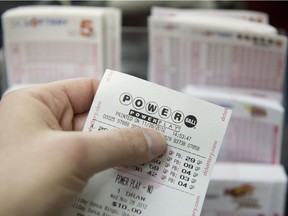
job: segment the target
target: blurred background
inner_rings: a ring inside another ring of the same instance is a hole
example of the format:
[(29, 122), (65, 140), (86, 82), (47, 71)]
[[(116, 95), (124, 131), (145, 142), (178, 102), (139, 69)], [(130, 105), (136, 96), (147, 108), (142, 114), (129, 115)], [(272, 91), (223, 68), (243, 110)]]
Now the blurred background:
[[(285, 1), (207, 1), (64, 1), (53, 1), (44, 0), (40, 1), (0, 1), (0, 13), (2, 14), (7, 10), (18, 6), (29, 5), (71, 5), (80, 6), (103, 7), (115, 7), (121, 9), (122, 13), (122, 42), (121, 57), (122, 63), (121, 70), (126, 73), (145, 79), (147, 79), (148, 63), (148, 41), (147, 18), (150, 14), (152, 6), (156, 6), (180, 8), (221, 9), (250, 10), (263, 12), (269, 14), (269, 23), (276, 28), (281, 34), (285, 35), (288, 30), (288, 18), (287, 14), (288, 8), (288, 3)], [(286, 129), (285, 128), (282, 156), (282, 162), (287, 169), (288, 166), (287, 143), (288, 141)], [(4, 60), (3, 51), (0, 54), (2, 74), (1, 75), (1, 87), (2, 93), (7, 87), (6, 79), (4, 71)], [(286, 108), (287, 91), (285, 86), (283, 91), (285, 96), (284, 104)], [(0, 37), (1, 47), (3, 47), (3, 35), (1, 32)], [(288, 120), (287, 115), (285, 118), (285, 124)], [(2, 30), (2, 24), (0, 29)]]
[[(0, 1), (0, 13), (2, 14), (7, 10), (18, 6), (29, 5), (69, 5), (80, 6), (103, 7), (115, 7), (120, 9), (122, 13), (121, 48), (121, 71), (138, 77), (143, 79), (147, 79), (148, 71), (148, 52), (149, 54), (147, 19), (151, 12), (151, 8), (154, 6), (170, 7), (177, 8), (190, 8), (213, 9), (225, 9), (248, 10), (263, 12), (269, 14), (269, 23), (276, 28), (281, 35), (286, 35), (288, 28), (288, 17), (287, 13), (288, 9), (288, 2), (284, 1), (63, 1), (49, 1), (44, 0), (40, 1)], [(287, 171), (288, 165), (288, 116), (285, 115), (281, 162)], [(7, 88), (7, 82), (5, 70), (5, 63), (3, 50), (0, 54), (1, 80), (1, 95)], [(287, 97), (287, 90), (286, 85), (287, 81), (287, 77), (285, 74), (285, 82), (283, 91), (284, 97), (283, 103), (286, 111)], [(0, 45), (3, 49), (2, 27), (1, 24)]]
[[(0, 10), (1, 14), (8, 9), (19, 6), (28, 5), (71, 5), (80, 6), (115, 7), (121, 9), (122, 13), (122, 71), (132, 74), (145, 79), (147, 78), (148, 62), (148, 47), (147, 18), (150, 14), (151, 7), (156, 6), (179, 8), (193, 8), (216, 9), (227, 9), (248, 10), (252, 10), (264, 12), (269, 15), (269, 23), (277, 28), (281, 33), (286, 34), (288, 27), (288, 18), (287, 14), (288, 6), (287, 2), (283, 1), (201, 1), (83, 1), (53, 1), (44, 0), (40, 1), (0, 1)], [(2, 41), (2, 33), (1, 36), (1, 43)]]

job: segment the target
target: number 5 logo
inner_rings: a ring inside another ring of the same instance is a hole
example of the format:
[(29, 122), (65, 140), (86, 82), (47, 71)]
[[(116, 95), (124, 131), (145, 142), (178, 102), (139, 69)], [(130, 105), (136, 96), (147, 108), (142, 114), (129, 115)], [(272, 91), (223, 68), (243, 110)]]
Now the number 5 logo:
[(85, 37), (89, 37), (91, 36), (93, 32), (92, 21), (90, 20), (82, 20), (80, 24), (80, 34)]

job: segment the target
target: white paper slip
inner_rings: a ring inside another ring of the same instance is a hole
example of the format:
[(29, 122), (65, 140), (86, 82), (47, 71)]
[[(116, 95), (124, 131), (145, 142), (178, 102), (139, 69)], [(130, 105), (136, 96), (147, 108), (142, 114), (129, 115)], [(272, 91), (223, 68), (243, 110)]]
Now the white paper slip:
[(244, 10), (240, 10), (218, 9), (188, 9), (180, 8), (182, 9), (177, 8), (153, 6), (151, 10), (151, 15), (153, 16), (157, 16), (161, 17), (166, 16), (176, 16), (180, 14), (187, 14), (191, 15), (195, 14), (212, 15), (217, 17), (221, 17), (234, 18), (241, 19), (253, 22), (262, 23), (269, 23), (269, 18), (268, 14), (258, 11)]
[(84, 131), (97, 131), (121, 128), (152, 128), (164, 134), (168, 145), (167, 150), (164, 154), (148, 163), (133, 167), (117, 167), (97, 174), (92, 177), (83, 192), (74, 202), (65, 214), (71, 216), (75, 215), (124, 216), (149, 216), (158, 215), (173, 216), (177, 215), (186, 216), (199, 216), (203, 203), (210, 178), (211, 172), (219, 151), (231, 114), (231, 110), (213, 104), (193, 97), (125, 74), (110, 70), (106, 70), (96, 94), (84, 127)]

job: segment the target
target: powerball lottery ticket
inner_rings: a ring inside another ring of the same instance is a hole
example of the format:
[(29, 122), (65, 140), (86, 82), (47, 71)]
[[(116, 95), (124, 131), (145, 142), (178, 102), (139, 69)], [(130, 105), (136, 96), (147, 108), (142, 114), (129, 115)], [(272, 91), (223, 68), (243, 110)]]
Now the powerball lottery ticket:
[(186, 216), (199, 216), (200, 214), (210, 177), (211, 172), (220, 148), (231, 114), (231, 110), (155, 84), (143, 80), (126, 74), (110, 70), (106, 70), (96, 94), (84, 127), (84, 131), (88, 131), (101, 133), (101, 130), (107, 130), (121, 128), (152, 128), (162, 133), (165, 137), (168, 146), (166, 152), (148, 163), (132, 167), (116, 167), (94, 175), (80, 196), (75, 199), (65, 215), (74, 216), (78, 215), (89, 216), (149, 216), (158, 215), (173, 216), (177, 215)]

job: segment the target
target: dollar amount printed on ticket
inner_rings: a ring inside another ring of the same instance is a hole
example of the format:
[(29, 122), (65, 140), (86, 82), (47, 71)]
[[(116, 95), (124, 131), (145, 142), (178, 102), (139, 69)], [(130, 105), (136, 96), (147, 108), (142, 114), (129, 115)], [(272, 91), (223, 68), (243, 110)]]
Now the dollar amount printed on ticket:
[(84, 131), (98, 132), (102, 130), (106, 130), (129, 127), (134, 128), (152, 128), (164, 134), (168, 147), (164, 154), (148, 163), (133, 167), (117, 167), (102, 172), (93, 176), (81, 195), (75, 199), (65, 215), (86, 216), (154, 216), (158, 215), (173, 216), (177, 215), (186, 216), (199, 216), (200, 214), (210, 177), (211, 172), (219, 151), (231, 114), (231, 110), (140, 79), (126, 74), (110, 70), (106, 70), (96, 94), (84, 127)]

